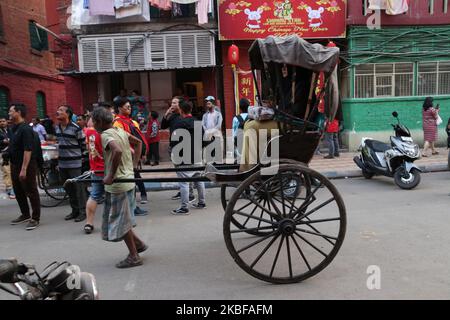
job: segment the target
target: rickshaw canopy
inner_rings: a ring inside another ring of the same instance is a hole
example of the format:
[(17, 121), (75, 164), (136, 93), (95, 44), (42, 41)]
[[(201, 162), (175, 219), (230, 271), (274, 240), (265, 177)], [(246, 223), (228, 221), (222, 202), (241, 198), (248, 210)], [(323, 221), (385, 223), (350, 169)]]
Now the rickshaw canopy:
[[(339, 47), (329, 47), (316, 43), (317, 44), (310, 43), (296, 35), (292, 35), (284, 37), (267, 36), (267, 38), (255, 40), (249, 50), (250, 63), (253, 70), (264, 70), (262, 82), (267, 82), (271, 91), (269, 94), (277, 93), (274, 101), (280, 108), (301, 118), (308, 118), (309, 101), (312, 91), (315, 87), (319, 74), (323, 73), (325, 77), (324, 98), (324, 116), (330, 120), (334, 119), (339, 110), (339, 94), (337, 73), (340, 51)], [(293, 68), (307, 70), (311, 73), (302, 71), (294, 73), (297, 76), (292, 81), (295, 85), (286, 85), (288, 96), (280, 91), (282, 79), (280, 78), (281, 68), (284, 64)], [(311, 88), (310, 94), (308, 99), (308, 91), (304, 88)], [(300, 115), (294, 112), (295, 107)]]
[(249, 50), (250, 61), (253, 69), (263, 70), (265, 63), (273, 62), (302, 67), (317, 72), (332, 73), (338, 62), (340, 51), (338, 47), (326, 47), (320, 44), (312, 44), (296, 35), (289, 35), (291, 36), (281, 37), (269, 36), (264, 39), (259, 39), (255, 40)]

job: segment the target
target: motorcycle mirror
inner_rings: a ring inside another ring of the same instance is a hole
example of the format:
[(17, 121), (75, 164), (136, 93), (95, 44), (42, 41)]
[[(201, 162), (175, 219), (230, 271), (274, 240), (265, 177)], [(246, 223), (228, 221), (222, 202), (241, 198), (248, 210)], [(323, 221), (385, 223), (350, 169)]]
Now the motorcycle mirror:
[(398, 113), (395, 111), (392, 113), (393, 117), (397, 118), (398, 117)]

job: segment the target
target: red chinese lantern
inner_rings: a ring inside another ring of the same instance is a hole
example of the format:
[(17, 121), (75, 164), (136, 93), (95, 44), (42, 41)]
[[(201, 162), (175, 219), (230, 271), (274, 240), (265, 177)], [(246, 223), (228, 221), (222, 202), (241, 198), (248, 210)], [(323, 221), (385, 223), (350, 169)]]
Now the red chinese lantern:
[(228, 59), (233, 68), (238, 64), (239, 60), (239, 48), (235, 45), (233, 44), (229, 47), (228, 52)]

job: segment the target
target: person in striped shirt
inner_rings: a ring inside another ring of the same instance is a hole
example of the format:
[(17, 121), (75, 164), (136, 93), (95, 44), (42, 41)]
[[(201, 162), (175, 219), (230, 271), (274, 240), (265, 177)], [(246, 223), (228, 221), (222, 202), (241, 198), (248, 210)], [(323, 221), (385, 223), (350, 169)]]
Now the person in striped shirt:
[[(58, 124), (56, 128), (56, 134), (58, 145), (59, 154), (58, 161), (58, 165), (62, 181), (79, 176), (82, 172), (82, 156), (86, 148), (85, 135), (83, 131), (78, 125), (71, 121), (73, 112), (70, 106), (62, 105), (57, 110), (57, 116)], [(65, 220), (75, 220), (76, 223), (86, 219), (86, 214), (85, 207), (87, 199), (87, 195), (86, 188), (81, 184), (69, 184), (65, 188), (70, 200), (70, 205), (72, 209), (71, 213), (65, 217)]]

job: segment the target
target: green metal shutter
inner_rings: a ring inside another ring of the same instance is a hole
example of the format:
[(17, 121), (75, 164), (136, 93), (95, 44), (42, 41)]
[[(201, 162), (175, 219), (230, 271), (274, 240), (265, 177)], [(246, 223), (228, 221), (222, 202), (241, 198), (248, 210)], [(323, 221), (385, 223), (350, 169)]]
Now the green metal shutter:
[(34, 23), (30, 21), (29, 23), (30, 43), (32, 48), (39, 51), (48, 50), (48, 39), (47, 32), (44, 30), (37, 27)]
[(9, 116), (8, 115), (9, 99), (9, 93), (7, 88), (1, 87), (0, 88), (0, 116), (5, 117)]
[(37, 92), (36, 97), (37, 112), (37, 116), (42, 119), (45, 118), (46, 110), (46, 103), (45, 94), (41, 92)]

